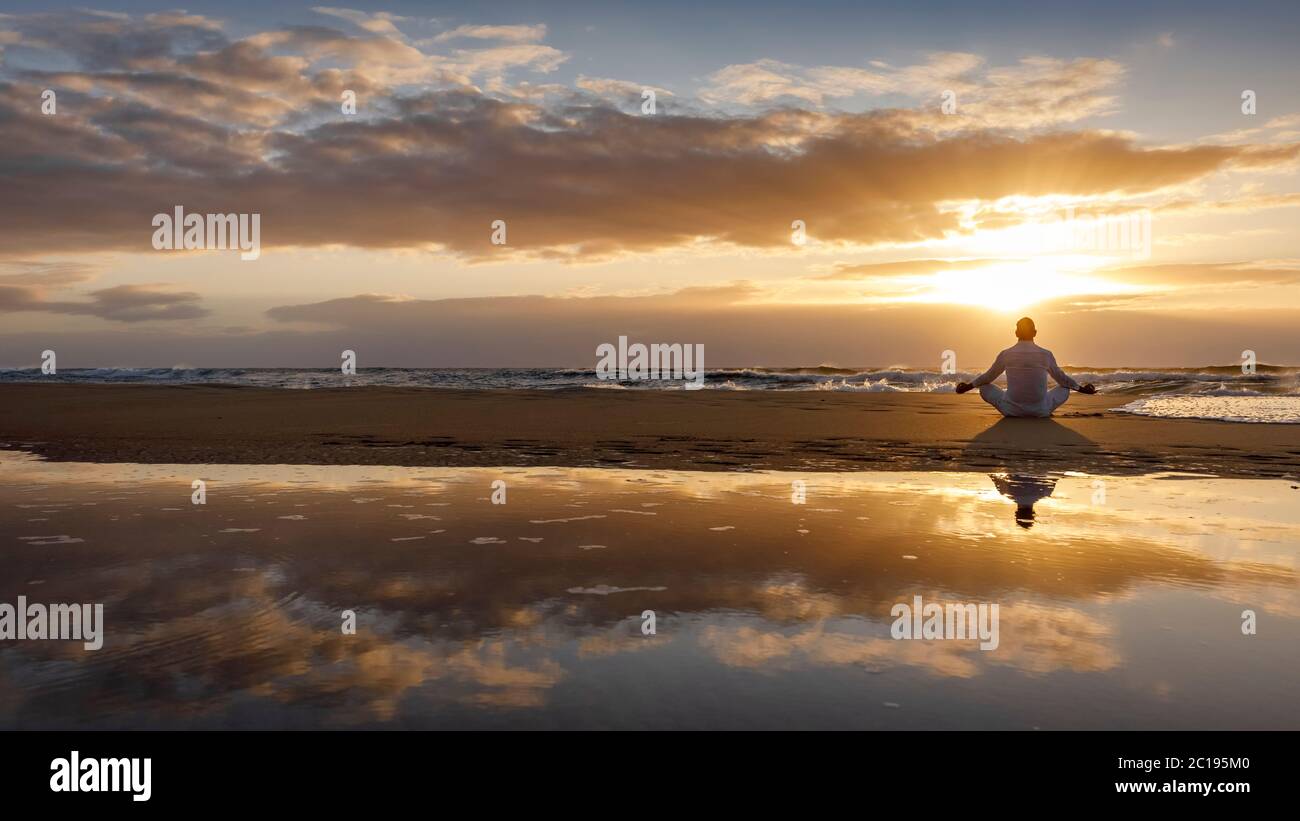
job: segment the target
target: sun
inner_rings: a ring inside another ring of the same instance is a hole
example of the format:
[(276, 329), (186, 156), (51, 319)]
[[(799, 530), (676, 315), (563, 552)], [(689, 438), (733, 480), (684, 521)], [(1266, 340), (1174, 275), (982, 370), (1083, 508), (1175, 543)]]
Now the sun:
[(997, 311), (1016, 312), (1045, 301), (1076, 295), (1109, 295), (1131, 292), (1132, 287), (1092, 274), (1097, 264), (1095, 258), (1056, 257), (1036, 258), (1012, 263), (999, 262), (984, 268), (942, 271), (919, 278), (921, 289), (903, 300), (913, 302), (957, 304), (982, 307)]

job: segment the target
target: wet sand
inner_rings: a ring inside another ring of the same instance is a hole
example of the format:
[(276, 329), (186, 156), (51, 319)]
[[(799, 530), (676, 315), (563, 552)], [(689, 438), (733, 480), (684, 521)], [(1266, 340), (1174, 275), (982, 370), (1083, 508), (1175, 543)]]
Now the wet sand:
[(59, 461), (195, 464), (305, 464), (427, 466), (605, 466), (707, 470), (987, 470), (1013, 465), (1120, 475), (1177, 470), (1232, 476), (1300, 477), (1300, 430), (1297, 426), (1144, 418), (1109, 411), (1135, 397), (1074, 395), (1053, 420), (1001, 420), (994, 410), (972, 395), (578, 390), (546, 391), (469, 391), (363, 388), (300, 391), (242, 387), (30, 384), (0, 385), (0, 447), (25, 450)]
[[(1293, 684), (1300, 669), (1299, 507), (1290, 483), (1274, 480), (883, 472), (775, 474), (670, 471), (272, 466), (159, 466), (53, 463), (0, 453), (0, 602), (103, 602), (105, 642), (98, 651), (71, 640), (0, 642), (0, 728), (1215, 728), (1300, 729)], [(998, 646), (984, 651), (976, 640), (898, 640), (891, 636), (891, 609), (918, 596), (930, 602), (998, 604)], [(1242, 635), (1242, 611), (1258, 614), (1258, 635)], [(205, 505), (192, 504), (192, 479), (207, 482)], [(492, 504), (493, 481), (506, 485), (505, 504)], [(341, 630), (347, 610), (356, 613), (356, 634)], [(656, 613), (655, 633), (643, 633), (646, 610)]]

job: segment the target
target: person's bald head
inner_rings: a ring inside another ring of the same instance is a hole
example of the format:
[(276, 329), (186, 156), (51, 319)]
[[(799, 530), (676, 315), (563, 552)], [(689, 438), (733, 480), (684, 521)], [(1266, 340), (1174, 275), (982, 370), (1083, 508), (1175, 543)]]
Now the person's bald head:
[(1036, 335), (1036, 328), (1033, 320), (1028, 317), (1023, 317), (1018, 320), (1015, 330), (1015, 334), (1018, 339), (1027, 341), (1033, 339)]

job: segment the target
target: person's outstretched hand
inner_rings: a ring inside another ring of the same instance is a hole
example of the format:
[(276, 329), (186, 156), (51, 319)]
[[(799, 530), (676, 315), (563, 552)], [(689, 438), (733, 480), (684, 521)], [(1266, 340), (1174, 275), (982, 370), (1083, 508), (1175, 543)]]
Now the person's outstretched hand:
[(970, 383), (964, 382), (959, 382), (954, 390), (958, 394), (963, 394), (972, 390), (974, 386)]
[(1091, 395), (1096, 393), (1096, 388), (1092, 383), (1088, 383), (1079, 388), (1079, 392), (1084, 394)]

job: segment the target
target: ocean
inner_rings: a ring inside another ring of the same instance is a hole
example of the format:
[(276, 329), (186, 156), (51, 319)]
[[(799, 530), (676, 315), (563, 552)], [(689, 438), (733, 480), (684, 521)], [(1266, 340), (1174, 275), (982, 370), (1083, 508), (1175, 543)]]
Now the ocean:
[[(0, 382), (30, 382), (231, 385), (294, 389), (378, 386), (411, 388), (556, 390), (582, 387), (629, 390), (682, 390), (682, 380), (610, 381), (598, 379), (592, 368), (366, 368), (353, 375), (342, 375), (338, 369), (241, 368), (116, 368), (60, 369), (57, 374), (45, 375), (35, 368), (0, 370)], [(1253, 374), (1243, 374), (1239, 365), (1192, 368), (1065, 368), (1078, 382), (1095, 384), (1100, 393), (1135, 397), (1130, 403), (1113, 410), (1149, 416), (1215, 419), (1239, 422), (1300, 423), (1300, 367), (1260, 365)], [(944, 373), (903, 367), (851, 368), (823, 365), (791, 368), (720, 368), (706, 372), (704, 389), (736, 391), (829, 391), (875, 393), (952, 393), (958, 381), (971, 381), (979, 372)]]

